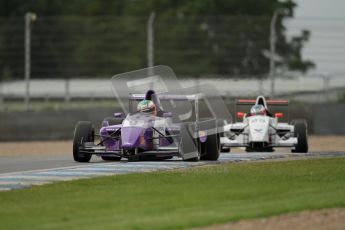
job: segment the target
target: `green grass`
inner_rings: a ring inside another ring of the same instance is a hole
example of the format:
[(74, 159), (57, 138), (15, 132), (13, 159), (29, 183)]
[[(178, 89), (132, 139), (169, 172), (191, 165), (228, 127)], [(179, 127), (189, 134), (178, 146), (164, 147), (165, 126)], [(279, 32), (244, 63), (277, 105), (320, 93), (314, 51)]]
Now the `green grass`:
[(221, 223), (247, 218), (262, 217), (296, 211), (338, 207), (345, 207), (345, 159), (341, 158), (333, 159), (276, 162), (265, 162), (245, 164), (230, 164), (167, 172), (112, 176), (93, 179), (59, 183), (43, 186), (33, 187), (32, 189), (0, 193), (0, 229), (7, 229), (179, 229)]

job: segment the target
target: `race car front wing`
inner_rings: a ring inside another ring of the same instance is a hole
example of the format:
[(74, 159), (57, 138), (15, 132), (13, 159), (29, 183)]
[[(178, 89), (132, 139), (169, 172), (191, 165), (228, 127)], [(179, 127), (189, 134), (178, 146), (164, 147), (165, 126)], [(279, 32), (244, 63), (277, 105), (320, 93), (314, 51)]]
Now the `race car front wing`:
[[(107, 150), (105, 146), (103, 146), (97, 145), (92, 142), (85, 142), (83, 146), (80, 147), (79, 152), (83, 154), (97, 155), (100, 156), (117, 156), (127, 158), (134, 156), (135, 155), (129, 155), (125, 154), (123, 150)], [(158, 155), (163, 157), (164, 156), (178, 156), (179, 154), (179, 149), (176, 147), (159, 147), (159, 148), (151, 150), (147, 150), (142, 152), (137, 152), (136, 151), (135, 156), (139, 156)]]
[[(245, 138), (246, 134), (242, 134), (233, 139), (230, 138), (225, 136), (220, 138), (222, 139), (221, 140), (222, 146), (227, 147), (249, 147), (250, 145), (248, 138)], [(277, 138), (274, 142), (268, 143), (267, 142), (267, 147), (294, 147), (296, 146), (298, 142), (297, 137), (290, 137), (290, 138), (283, 140), (285, 139)]]

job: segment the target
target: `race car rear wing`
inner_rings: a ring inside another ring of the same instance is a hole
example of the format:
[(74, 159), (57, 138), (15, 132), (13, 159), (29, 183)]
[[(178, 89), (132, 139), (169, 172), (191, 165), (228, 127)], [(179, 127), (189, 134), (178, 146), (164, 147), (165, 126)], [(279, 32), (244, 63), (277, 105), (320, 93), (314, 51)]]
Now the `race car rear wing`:
[[(289, 101), (287, 100), (266, 100), (267, 105), (278, 105), (282, 106), (286, 105), (287, 106), (289, 105)], [(255, 99), (237, 99), (236, 104), (237, 105), (255, 105), (256, 101)]]
[[(288, 122), (289, 120), (289, 102), (288, 100), (276, 99), (275, 100), (271, 99), (272, 100), (265, 100), (266, 105), (269, 112), (272, 116), (279, 118), (280, 121), (284, 122)], [(236, 120), (237, 121), (241, 119), (247, 114), (249, 114), (249, 113), (251, 106), (255, 105), (257, 101), (258, 100), (252, 99), (237, 99), (235, 104)]]
[[(157, 95), (160, 100), (167, 100), (192, 101), (198, 100), (203, 97), (203, 94), (199, 94), (181, 95), (175, 95), (171, 94), (169, 95), (163, 94), (159, 94)], [(130, 94), (129, 96), (129, 100), (141, 100), (145, 99), (145, 94)]]

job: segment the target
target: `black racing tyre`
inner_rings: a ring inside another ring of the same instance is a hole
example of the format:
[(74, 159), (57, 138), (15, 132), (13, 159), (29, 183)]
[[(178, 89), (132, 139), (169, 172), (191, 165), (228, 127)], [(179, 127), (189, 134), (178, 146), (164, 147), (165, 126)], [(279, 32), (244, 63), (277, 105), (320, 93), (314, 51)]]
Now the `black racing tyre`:
[(181, 124), (180, 133), (180, 141), (179, 150), (181, 154), (182, 155), (187, 153), (188, 154), (195, 152), (196, 152), (197, 156), (192, 158), (185, 159), (183, 156), (183, 161), (191, 161), (195, 162), (200, 160), (200, 151), (199, 153), (200, 144), (193, 136), (193, 132), (195, 132), (195, 124), (187, 123), (183, 123), (185, 124)]
[(91, 122), (87, 121), (79, 121), (76, 126), (74, 131), (73, 144), (73, 157), (75, 161), (80, 162), (89, 162), (92, 156), (91, 154), (87, 154), (81, 153), (80, 154), (79, 149), (83, 144), (85, 142), (93, 142), (94, 140), (94, 128)]
[(106, 121), (108, 122), (109, 126), (114, 125), (122, 124), (122, 123), (124, 119), (125, 118), (123, 118), (107, 117), (103, 119), (103, 122)]
[(307, 122), (304, 120), (295, 120), (291, 122), (294, 126), (294, 137), (297, 137), (298, 142), (294, 150), (293, 148), (292, 152), (304, 153), (307, 153), (308, 151), (308, 139), (307, 134), (308, 136), (307, 127)]
[(101, 158), (105, 161), (120, 161), (121, 159), (121, 157), (117, 156), (101, 156)]
[(220, 152), (220, 137), (221, 133), (217, 132), (219, 131), (217, 125), (217, 120), (212, 120), (211, 118), (211, 120), (200, 122), (198, 125), (199, 130), (202, 131), (206, 131), (207, 135), (207, 137), (206, 142), (201, 144), (202, 145), (202, 149), (203, 151), (201, 155), (201, 160), (208, 160), (213, 161), (218, 160)]
[(207, 139), (205, 143), (202, 144), (205, 145), (205, 156), (204, 154), (201, 158), (201, 160), (207, 160), (214, 161), (218, 160), (220, 153), (220, 143), (219, 136), (216, 132), (216, 134), (210, 135), (207, 136)]

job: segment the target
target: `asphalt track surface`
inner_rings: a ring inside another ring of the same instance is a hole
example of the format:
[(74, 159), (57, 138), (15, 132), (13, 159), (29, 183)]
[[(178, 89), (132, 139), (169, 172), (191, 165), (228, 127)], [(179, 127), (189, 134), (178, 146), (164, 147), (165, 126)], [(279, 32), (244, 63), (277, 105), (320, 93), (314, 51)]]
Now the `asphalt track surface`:
[(269, 153), (262, 152), (258, 153), (233, 153), (221, 154), (218, 161), (185, 162), (178, 158), (173, 158), (172, 160), (160, 161), (150, 161), (128, 162), (126, 159), (119, 162), (106, 162), (97, 157), (93, 157), (90, 163), (78, 163), (74, 162), (71, 156), (65, 155), (50, 156), (0, 157), (0, 191), (12, 190), (29, 188), (35, 185), (41, 185), (61, 181), (66, 181), (87, 178), (134, 173), (139, 173), (188, 168), (198, 166), (226, 163), (249, 161), (278, 160), (286, 160), (313, 159), (329, 157), (345, 157), (345, 152), (330, 152), (310, 153), (304, 154), (275, 152)]

